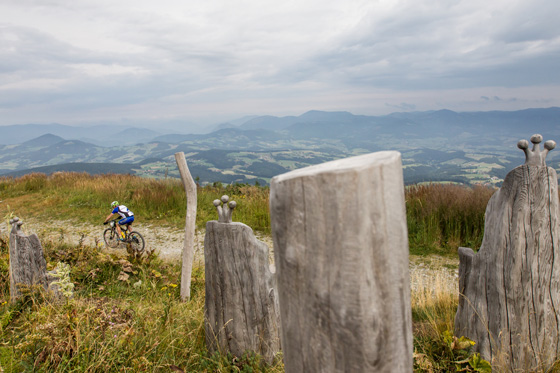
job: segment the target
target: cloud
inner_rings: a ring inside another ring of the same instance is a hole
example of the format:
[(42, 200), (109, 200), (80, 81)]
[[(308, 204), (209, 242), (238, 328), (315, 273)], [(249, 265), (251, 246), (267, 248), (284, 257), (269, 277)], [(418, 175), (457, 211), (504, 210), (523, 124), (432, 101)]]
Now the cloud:
[[(0, 4), (3, 20), (0, 26), (0, 125), (43, 115), (45, 121), (75, 121), (84, 118), (187, 116), (254, 114), (256, 110), (271, 110), (267, 114), (313, 110), (413, 110), (436, 109), (441, 105), (488, 108), (483, 105), (504, 105), (559, 104), (557, 62), (560, 58), (560, 33), (554, 16), (560, 11), (560, 3), (553, 0), (536, 0), (530, 3), (521, 0), (471, 1), (380, 0), (280, 2), (248, 0), (226, 3), (214, 0), (194, 4), (188, 1), (168, 0), (163, 4), (145, 0), (87, 0), (76, 2), (61, 0), (6, 0)], [(493, 91), (519, 100), (495, 100)]]
[(491, 102), (495, 103), (500, 102), (515, 103), (519, 101), (520, 101), (517, 97), (501, 98), (503, 97), (495, 96), (490, 97), (486, 96), (480, 96), (481, 99), (486, 102)]

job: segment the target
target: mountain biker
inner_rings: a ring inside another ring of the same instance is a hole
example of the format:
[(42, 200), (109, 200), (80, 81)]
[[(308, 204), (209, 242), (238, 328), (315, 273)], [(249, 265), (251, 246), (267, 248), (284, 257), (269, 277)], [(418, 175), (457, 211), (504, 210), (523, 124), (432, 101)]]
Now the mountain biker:
[(118, 234), (119, 240), (123, 240), (122, 236), (123, 236), (120, 225), (126, 225), (129, 232), (133, 231), (131, 225), (134, 220), (134, 216), (133, 212), (128, 209), (125, 205), (119, 205), (118, 201), (114, 201), (110, 204), (113, 209), (111, 213), (107, 217), (104, 224), (107, 224), (110, 219), (116, 214), (120, 215), (122, 219), (119, 220), (116, 227)]

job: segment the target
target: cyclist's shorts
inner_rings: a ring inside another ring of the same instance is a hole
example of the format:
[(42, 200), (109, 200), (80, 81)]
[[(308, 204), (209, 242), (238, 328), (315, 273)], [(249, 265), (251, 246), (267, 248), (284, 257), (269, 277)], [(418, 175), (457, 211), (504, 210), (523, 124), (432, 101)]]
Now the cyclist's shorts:
[(134, 221), (134, 216), (129, 216), (131, 217), (124, 218), (118, 221), (120, 222), (117, 222), (121, 225), (130, 224)]

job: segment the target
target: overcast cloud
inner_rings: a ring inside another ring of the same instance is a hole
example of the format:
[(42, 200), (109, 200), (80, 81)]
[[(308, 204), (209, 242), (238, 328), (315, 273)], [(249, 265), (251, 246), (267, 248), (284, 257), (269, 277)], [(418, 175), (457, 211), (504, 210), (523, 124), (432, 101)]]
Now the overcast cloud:
[(512, 110), (534, 107), (560, 106), (560, 29), (557, 24), (560, 5), (558, 0), (364, 0), (312, 0), (298, 1), (241, 0), (237, 1), (135, 0), (3, 0), (0, 4), (0, 125), (23, 123), (94, 123), (98, 121), (157, 123), (168, 120), (185, 120), (197, 123), (211, 123), (252, 114), (298, 115), (308, 110), (346, 110), (357, 114), (378, 115), (396, 111), (446, 109), (460, 111), (483, 110)]

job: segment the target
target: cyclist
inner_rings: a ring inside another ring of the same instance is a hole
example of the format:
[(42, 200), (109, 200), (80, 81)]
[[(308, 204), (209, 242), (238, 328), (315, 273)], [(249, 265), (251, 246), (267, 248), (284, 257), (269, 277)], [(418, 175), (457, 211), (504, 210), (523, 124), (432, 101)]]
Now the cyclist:
[(119, 240), (123, 241), (123, 236), (120, 225), (127, 225), (127, 228), (131, 233), (132, 229), (131, 225), (134, 220), (134, 216), (133, 212), (128, 209), (125, 205), (119, 205), (118, 201), (114, 201), (110, 204), (113, 209), (111, 213), (107, 217), (104, 223), (105, 224), (116, 214), (120, 215), (122, 219), (119, 220), (116, 227), (118, 234)]

